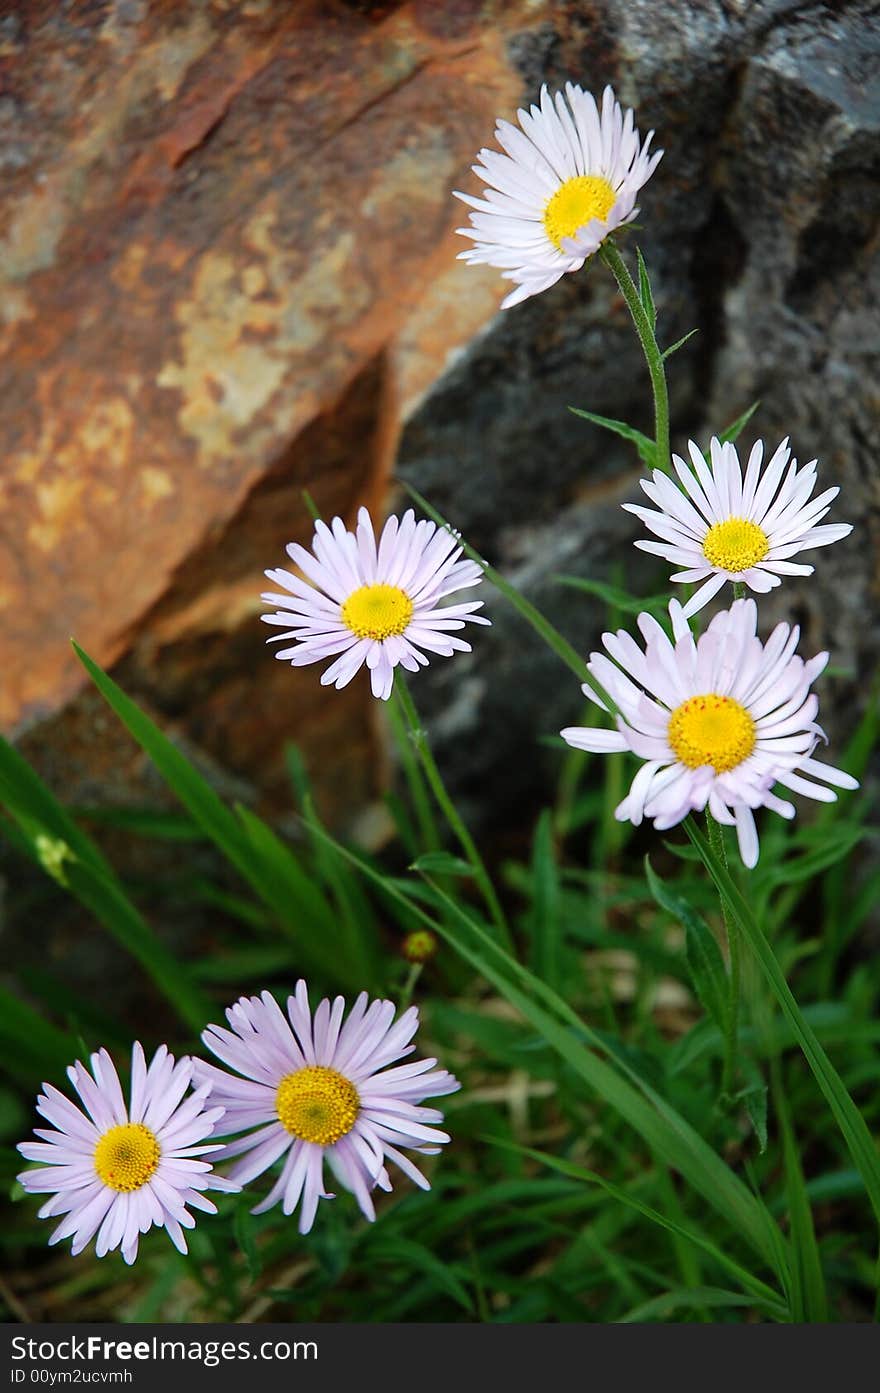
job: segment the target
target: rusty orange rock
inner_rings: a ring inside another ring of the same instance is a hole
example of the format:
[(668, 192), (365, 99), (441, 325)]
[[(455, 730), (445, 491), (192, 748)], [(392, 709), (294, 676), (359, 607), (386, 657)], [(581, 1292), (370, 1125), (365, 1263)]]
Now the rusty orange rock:
[[(361, 500), (380, 505), (403, 404), (431, 383), (446, 359), (497, 307), (501, 286), (455, 266), (453, 186), (460, 181), (499, 109), (519, 100), (519, 86), (483, 4), (350, 6), (342, 3), (226, 4), (202, 6), (116, 4), (69, 11), (37, 4), (4, 32), (0, 55), (16, 136), (6, 148), (7, 191), (0, 216), (2, 449), (0, 509), (0, 728), (18, 733), (59, 712), (83, 684), (68, 644), (71, 634), (105, 666), (129, 654), (130, 672), (163, 708), (162, 681), (186, 650), (190, 683), (218, 664), (216, 647), (242, 632), (249, 655), (260, 647), (259, 600), (262, 566), (278, 563), (284, 543), (309, 528), (299, 494), (307, 486), (323, 509), (349, 511)], [(200, 718), (204, 740), (225, 757), (235, 742), (237, 695), (224, 716), (220, 680)], [(285, 689), (298, 709), (317, 684), (264, 657), (260, 675), (275, 699)], [(338, 407), (344, 426), (353, 390), (370, 428), (342, 440), (331, 421)], [(531, 23), (535, 6), (505, 5), (505, 23)], [(253, 740), (244, 740), (232, 763), (257, 759)], [(269, 744), (277, 755), (281, 726), (276, 712)], [(344, 708), (323, 702), (331, 728)]]

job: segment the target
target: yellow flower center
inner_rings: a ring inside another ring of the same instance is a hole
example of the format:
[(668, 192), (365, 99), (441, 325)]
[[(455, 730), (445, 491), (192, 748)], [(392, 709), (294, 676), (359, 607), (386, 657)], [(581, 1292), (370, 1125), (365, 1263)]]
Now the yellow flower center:
[(360, 1106), (360, 1098), (354, 1085), (338, 1071), (325, 1066), (308, 1066), (282, 1078), (276, 1093), (276, 1108), (279, 1120), (287, 1131), (301, 1140), (325, 1146), (333, 1145), (351, 1130), (357, 1118)]
[(544, 226), (548, 236), (557, 249), (561, 249), (562, 239), (572, 237), (578, 230), (594, 218), (604, 222), (612, 208), (616, 197), (614, 189), (604, 177), (596, 175), (571, 177), (557, 189), (545, 206), (543, 217)]
[(692, 770), (710, 764), (718, 774), (732, 770), (751, 754), (756, 740), (755, 724), (750, 714), (738, 701), (726, 696), (711, 693), (692, 697), (677, 707), (670, 716), (668, 727), (669, 742), (678, 760)]
[(140, 1189), (156, 1172), (160, 1158), (159, 1143), (154, 1133), (142, 1123), (125, 1123), (111, 1128), (98, 1140), (94, 1153), (94, 1164), (97, 1175), (106, 1186), (118, 1192), (130, 1192)]
[(351, 594), (341, 607), (341, 617), (346, 626), (360, 639), (383, 640), (393, 635), (400, 635), (405, 632), (413, 613), (413, 603), (409, 596), (399, 587), (379, 583), (364, 586)]
[(722, 522), (716, 523), (709, 529), (703, 544), (704, 556), (711, 565), (719, 569), (734, 573), (741, 573), (764, 559), (769, 549), (768, 537), (756, 523), (737, 517), (732, 517)]

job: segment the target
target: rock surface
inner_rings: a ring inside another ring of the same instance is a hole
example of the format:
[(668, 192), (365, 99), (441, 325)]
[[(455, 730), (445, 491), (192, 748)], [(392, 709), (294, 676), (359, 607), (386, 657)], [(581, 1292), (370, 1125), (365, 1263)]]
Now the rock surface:
[[(5, 197), (1, 214), (0, 723), (70, 796), (89, 802), (112, 779), (114, 800), (144, 796), (135, 768), (120, 780), (118, 753), (104, 744), (67, 641), (70, 633), (190, 744), (273, 807), (284, 806), (283, 742), (301, 742), (338, 820), (369, 797), (381, 775), (375, 711), (360, 681), (341, 696), (268, 657), (258, 621), (261, 572), (309, 530), (304, 487), (326, 513), (384, 504), (392, 471), (414, 482), (485, 554), (525, 585), (581, 649), (593, 642), (604, 618), (596, 604), (553, 583), (560, 569), (607, 580), (621, 564), (634, 586), (657, 589), (658, 576), (630, 549), (631, 521), (616, 505), (634, 490), (637, 464), (625, 445), (566, 412), (571, 403), (647, 425), (648, 384), (622, 301), (598, 264), (511, 312), (497, 313), (506, 287), (494, 271), (457, 264), (455, 187), (477, 187), (468, 168), (499, 115), (570, 77), (596, 89), (609, 80), (667, 152), (643, 199), (639, 240), (651, 268), (664, 340), (701, 331), (670, 363), (674, 441), (705, 437), (761, 397), (753, 428), (773, 441), (788, 433), (800, 458), (819, 456), (825, 478), (845, 486), (838, 515), (858, 524), (853, 544), (821, 553), (817, 582), (786, 586), (766, 612), (798, 612), (812, 648), (832, 644), (838, 666), (873, 671), (880, 648), (877, 593), (878, 228), (880, 224), (880, 33), (874, 5), (751, 0), (516, 0), (383, 3), (206, 0), (189, 6), (129, 0), (65, 7), (49, 1), (9, 7), (0, 21), (0, 151)], [(474, 656), (432, 666), (416, 688), (458, 787), (475, 798), (529, 799), (543, 758), (537, 738), (575, 716), (580, 698), (568, 675), (494, 598), (494, 629), (478, 635)], [(841, 687), (844, 727), (855, 720), (864, 691), (853, 681)]]

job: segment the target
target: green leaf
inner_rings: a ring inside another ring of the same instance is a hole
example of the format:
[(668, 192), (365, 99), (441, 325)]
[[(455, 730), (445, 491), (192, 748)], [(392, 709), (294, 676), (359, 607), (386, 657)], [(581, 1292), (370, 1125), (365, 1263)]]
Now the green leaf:
[[(720, 1289), (702, 1286), (673, 1288), (641, 1304), (618, 1318), (618, 1323), (645, 1323), (671, 1315), (681, 1310), (698, 1310), (702, 1308), (737, 1308), (755, 1306), (755, 1299)], [(778, 1303), (773, 1303), (773, 1310), (778, 1321), (787, 1321), (788, 1315), (784, 1308), (781, 1314)]]
[(593, 413), (586, 410), (570, 406), (568, 409), (574, 414), (627, 440), (635, 445), (640, 457), (649, 468), (656, 468), (656, 448), (654, 442), (637, 429), (621, 421)]
[(699, 328), (694, 328), (662, 352), (660, 360), (664, 361), (670, 357), (682, 347), (695, 335), (699, 332)]
[(52, 1025), (30, 1006), (4, 988), (0, 986), (0, 1038), (3, 1042), (3, 1052), (6, 1065), (19, 1059), (23, 1052), (28, 1058), (27, 1074), (35, 1067), (49, 1075), (63, 1068), (74, 1059), (76, 1046), (73, 1036)]
[(719, 439), (723, 442), (735, 442), (760, 405), (760, 400), (756, 400), (745, 412), (721, 432)]
[(864, 838), (866, 828), (859, 826), (833, 825), (822, 828), (822, 844), (798, 856), (781, 859), (767, 872), (767, 885), (798, 885), (812, 879), (847, 856)]
[[(661, 1096), (636, 1076), (636, 1086), (622, 1075), (630, 1072), (624, 1062), (611, 1066), (593, 1050), (605, 1053), (605, 1043), (549, 988), (513, 958), (433, 881), (434, 893), (450, 913), (443, 921), (435, 919), (397, 888), (392, 889), (381, 873), (346, 848), (337, 848), (369, 878), (407, 905), (411, 912), (449, 944), (504, 995), (549, 1044), (569, 1064), (588, 1087), (615, 1109), (655, 1153), (683, 1176), (778, 1273), (784, 1271), (787, 1263), (783, 1239), (765, 1207), (707, 1144), (699, 1133)], [(463, 925), (461, 931), (454, 926), (455, 919)]]
[(686, 1226), (661, 1213), (639, 1199), (631, 1189), (622, 1189), (600, 1174), (568, 1160), (533, 1148), (523, 1147), (495, 1138), (487, 1139), (510, 1150), (520, 1151), (561, 1174), (598, 1186), (621, 1204), (648, 1219), (653, 1223), (704, 1252), (735, 1278), (752, 1297), (774, 1307), (777, 1318), (784, 1320), (788, 1314), (779, 1294), (730, 1257), (720, 1247), (697, 1230)]
[(53, 878), (82, 902), (140, 964), (188, 1025), (198, 1032), (203, 1026), (209, 1009), (208, 1001), (192, 983), (186, 970), (165, 946), (133, 905), (113, 870), (90, 838), (81, 830), (34, 771), (12, 746), (0, 737), (0, 797), (23, 833), (28, 853)]
[(267, 825), (253, 813), (239, 805), (237, 817), (169, 738), (75, 642), (74, 650), (103, 697), (148, 756), (192, 818), (271, 909), (288, 932), (294, 936), (305, 961), (324, 968), (341, 981), (362, 986), (362, 979), (354, 980), (357, 963), (340, 950), (342, 944), (335, 942), (336, 916), (317, 884), (299, 865), (296, 858)]
[(880, 1222), (880, 1157), (864, 1119), (813, 1031), (805, 1019), (785, 979), (771, 947), (735, 883), (691, 818), (684, 823), (689, 837), (698, 850), (721, 895), (726, 901), (737, 924), (751, 946), (755, 959), (787, 1019), (822, 1092), (830, 1106), (856, 1166), (861, 1174), (875, 1214)]
[(178, 813), (148, 809), (101, 807), (75, 807), (70, 808), (71, 814), (78, 819), (102, 826), (108, 826), (151, 839), (187, 842), (203, 841), (203, 833), (190, 818)]
[(256, 1244), (254, 1219), (249, 1210), (249, 1203), (242, 1198), (236, 1206), (233, 1219), (233, 1231), (237, 1242), (245, 1258), (250, 1279), (254, 1281), (261, 1275), (262, 1267), (259, 1251)]
[(307, 792), (303, 805), (303, 819), (311, 835), (318, 873), (324, 885), (328, 886), (333, 899), (333, 931), (331, 940), (337, 960), (336, 974), (354, 990), (377, 989), (381, 980), (381, 969), (372, 910), (356, 877), (352, 875), (347, 861), (317, 835), (323, 828), (312, 798)]
[(782, 1136), (792, 1255), (791, 1276), (792, 1291), (791, 1296), (792, 1319), (797, 1322), (822, 1323), (828, 1320), (827, 1299), (819, 1252), (813, 1224), (812, 1212), (783, 1088), (777, 1083), (773, 1093)]
[(551, 577), (554, 581), (571, 588), (593, 595), (602, 600), (611, 608), (636, 616), (645, 611), (664, 616), (668, 609), (669, 597), (666, 593), (642, 599), (633, 598), (627, 592), (616, 586), (603, 582), (582, 577), (558, 574)]
[(654, 898), (660, 906), (685, 928), (686, 940), (686, 960), (693, 984), (699, 1000), (722, 1033), (726, 1030), (729, 1010), (729, 983), (721, 951), (713, 934), (700, 915), (682, 898), (673, 893), (656, 874), (645, 856), (645, 869), (649, 887)]
[[(460, 543), (466, 555), (478, 564), (489, 581), (511, 604), (576, 676), (581, 683), (587, 678), (586, 665), (572, 646), (539, 611), (492, 567), (467, 543), (461, 538)], [(422, 496), (415, 488), (403, 480), (403, 486), (420, 508), (440, 526), (452, 530), (446, 521)]]
[(557, 989), (560, 985), (562, 935), (559, 908), (560, 896), (558, 870), (553, 832), (553, 816), (551, 810), (546, 809), (540, 814), (535, 831), (532, 852), (532, 901), (530, 919), (531, 932), (532, 966), (537, 976), (550, 987)]
[(253, 850), (253, 860), (261, 866), (261, 895), (275, 907), (283, 922), (303, 941), (303, 949), (309, 954), (308, 935), (297, 933), (304, 920), (317, 933), (332, 933), (334, 918), (330, 907), (323, 894), (275, 832), (252, 811), (240, 804), (236, 804), (236, 812), (241, 823), (248, 843)]
[(67, 870), (70, 891), (112, 932), (114, 936), (137, 960), (191, 1028), (198, 1034), (210, 1017), (211, 1003), (192, 982), (188, 969), (161, 942), (129, 899), (114, 875), (106, 875), (85, 862), (77, 862)]
[(196, 822), (236, 867), (250, 878), (244, 838), (238, 822), (207, 781), (156, 725), (88, 655), (74, 641), (72, 645), (77, 656), (101, 694), (137, 742), (146, 752), (168, 785)]
[(637, 246), (636, 250), (639, 278), (639, 297), (653, 331), (656, 327), (657, 314), (647, 269), (641, 250)]
[(459, 877), (472, 877), (474, 873), (473, 868), (467, 861), (450, 853), (442, 851), (431, 851), (423, 854), (411, 863), (410, 869), (426, 873)]
[(766, 1153), (768, 1142), (768, 1090), (758, 1065), (747, 1055), (741, 1058), (741, 1066), (748, 1082), (747, 1086), (740, 1095), (758, 1141), (760, 1154)]
[(450, 1265), (437, 1258), (425, 1245), (414, 1240), (395, 1235), (386, 1234), (380, 1229), (372, 1233), (368, 1248), (371, 1261), (389, 1261), (397, 1268), (411, 1268), (414, 1273), (432, 1278), (435, 1286), (446, 1293), (468, 1313), (473, 1315), (473, 1302), (469, 1293)]
[(301, 492), (302, 499), (313, 522), (318, 522), (321, 518), (321, 514), (312, 496), (308, 490), (304, 489)]

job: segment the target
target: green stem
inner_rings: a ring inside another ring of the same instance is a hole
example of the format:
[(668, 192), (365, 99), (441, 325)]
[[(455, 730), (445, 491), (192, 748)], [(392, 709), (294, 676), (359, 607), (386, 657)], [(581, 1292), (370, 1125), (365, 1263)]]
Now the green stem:
[[(722, 915), (728, 946), (730, 971), (729, 978), (729, 998), (725, 1038), (724, 1059), (721, 1090), (723, 1096), (732, 1094), (736, 1065), (740, 989), (741, 981), (741, 957), (738, 930), (723, 895), (719, 894)], [(707, 833), (711, 847), (727, 871), (728, 865), (722, 827), (706, 808)]]
[(422, 972), (423, 964), (419, 963), (414, 963), (410, 965), (409, 972), (400, 996), (398, 1008), (401, 1013), (407, 1009), (410, 1003), (415, 986)]
[(746, 588), (744, 582), (733, 581), (733, 588), (734, 600), (741, 599), (746, 597)]
[(655, 336), (654, 327), (642, 302), (637, 288), (619, 251), (611, 239), (602, 244), (600, 255), (611, 271), (626, 302), (640, 340), (650, 375), (654, 400), (656, 460), (657, 467), (668, 473), (670, 453), (668, 396), (663, 357)]
[(513, 952), (511, 935), (494, 887), (472, 837), (460, 816), (447, 790), (429, 745), (407, 686), (399, 671), (395, 675), (395, 687), (412, 742), (421, 763), (426, 779), (439, 805), (471, 866), (475, 880), (498, 932), (500, 940), (509, 951)]
[(414, 753), (404, 706), (400, 694), (399, 684), (395, 684), (389, 706), (389, 718), (415, 812), (423, 850), (439, 850), (441, 844), (428, 793), (424, 783), (422, 772)]

